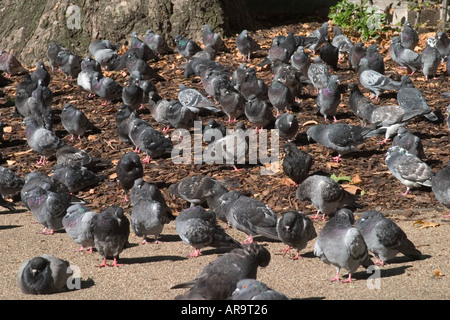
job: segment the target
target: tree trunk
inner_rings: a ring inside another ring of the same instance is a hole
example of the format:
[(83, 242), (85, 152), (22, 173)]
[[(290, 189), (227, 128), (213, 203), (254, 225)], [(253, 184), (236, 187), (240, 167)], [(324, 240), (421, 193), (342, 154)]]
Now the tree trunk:
[(83, 57), (88, 53), (88, 44), (95, 39), (108, 39), (115, 43), (124, 44), (128, 43), (132, 32), (136, 31), (142, 38), (146, 30), (151, 29), (163, 35), (170, 46), (174, 46), (173, 40), (176, 34), (180, 34), (190, 37), (201, 44), (201, 28), (202, 24), (208, 24), (217, 32), (224, 36), (233, 35), (245, 28), (251, 28), (252, 22), (247, 12), (244, 0), (129, 0), (125, 1), (117, 0), (106, 1), (86, 0), (41, 0), (33, 1), (11, 0), (2, 0), (2, 9), (0, 13), (0, 48), (14, 54), (21, 62), (30, 67), (35, 66), (39, 60), (44, 60), (47, 48), (49, 42), (53, 41), (66, 47)]

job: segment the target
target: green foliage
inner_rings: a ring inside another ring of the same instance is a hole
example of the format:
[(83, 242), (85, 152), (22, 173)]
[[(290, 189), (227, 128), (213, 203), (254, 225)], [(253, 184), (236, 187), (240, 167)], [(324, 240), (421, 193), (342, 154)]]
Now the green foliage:
[(328, 16), (332, 21), (334, 25), (337, 25), (343, 29), (349, 31), (357, 32), (361, 37), (363, 41), (367, 41), (370, 37), (375, 39), (380, 36), (381, 32), (385, 30), (384, 24), (386, 20), (386, 14), (379, 12), (378, 8), (369, 5), (367, 0), (359, 4), (354, 3), (347, 0), (342, 0), (334, 6), (330, 8), (330, 12)]

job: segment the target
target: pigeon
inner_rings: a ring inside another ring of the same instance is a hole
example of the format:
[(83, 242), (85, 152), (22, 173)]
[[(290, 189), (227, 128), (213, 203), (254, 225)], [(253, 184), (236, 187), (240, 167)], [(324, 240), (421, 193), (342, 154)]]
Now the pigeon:
[(394, 54), (390, 56), (394, 61), (402, 67), (411, 69), (411, 75), (413, 75), (417, 69), (421, 69), (422, 65), (421, 56), (420, 54), (414, 51), (403, 46), (402, 42), (398, 38), (394, 39), (393, 37), (392, 42), (392, 50)]
[(4, 199), (10, 197), (20, 192), (24, 184), (24, 178), (21, 177), (12, 170), (8, 168), (2, 167), (0, 165), (0, 194), (1, 196), (0, 201), (1, 205), (7, 207), (10, 211), (14, 211), (13, 205)]
[(403, 46), (408, 49), (413, 50), (414, 50), (417, 45), (419, 40), (418, 33), (417, 31), (412, 28), (410, 22), (405, 20), (403, 29), (400, 34), (400, 39)]
[(193, 88), (186, 87), (184, 84), (180, 84), (178, 93), (177, 98), (182, 105), (191, 109), (196, 108), (200, 110), (204, 109), (212, 112), (217, 113), (221, 111), (220, 109), (215, 106), (213, 101), (210, 100), (197, 90)]
[(17, 284), (22, 293), (35, 295), (59, 293), (60, 292), (68, 291), (67, 283), (73, 275), (73, 272), (70, 267), (70, 263), (67, 261), (51, 255), (44, 254), (44, 255), (33, 257), (25, 260), (20, 266), (17, 275)]
[(300, 44), (298, 43), (298, 39), (296, 39), (296, 36), (292, 33), (294, 32), (287, 32), (289, 33), (285, 36), (282, 36), (281, 46), (285, 48), (287, 50), (289, 58), (290, 57), (291, 57), (294, 52), (295, 52), (297, 48)]
[(67, 208), (72, 204), (71, 196), (67, 186), (41, 172), (30, 172), (25, 177), (25, 183), (21, 190), (21, 199), (26, 208), (32, 212), (38, 223), (42, 224), (44, 227), (42, 234), (48, 234), (52, 235), (56, 231), (63, 229), (62, 220), (66, 213)]
[(303, 76), (306, 77), (308, 76), (308, 71), (309, 67), (311, 64), (311, 60), (309, 54), (306, 53), (303, 46), (299, 46), (290, 58), (290, 64), (299, 71), (300, 71)]
[(283, 255), (290, 251), (291, 247), (298, 251), (293, 260), (299, 260), (299, 252), (307, 246), (308, 242), (316, 238), (317, 234), (312, 221), (308, 216), (299, 211), (287, 211), (289, 212), (282, 213), (277, 222), (277, 228), (278, 236), (283, 243), (287, 245), (287, 249), (283, 250)]
[(360, 59), (360, 65), (358, 70), (359, 76), (359, 80), (362, 86), (372, 92), (372, 96), (375, 95), (375, 98), (378, 99), (380, 94), (384, 91), (391, 90), (397, 91), (400, 89), (401, 83), (390, 78), (380, 73), (369, 68), (368, 61), (366, 57)]
[(148, 182), (141, 178), (137, 178), (134, 182), (133, 186), (130, 191), (130, 201), (132, 206), (136, 205), (136, 204), (142, 200), (155, 201), (159, 203), (163, 206), (166, 211), (171, 211), (167, 204), (165, 199), (162, 193), (158, 187), (153, 183)]
[(105, 176), (95, 174), (95, 173), (78, 163), (70, 166), (64, 165), (55, 165), (52, 170), (53, 174), (53, 179), (62, 183), (66, 185), (71, 193), (75, 193), (86, 190), (87, 188), (91, 188), (97, 185), (105, 179)]
[(431, 187), (431, 182), (434, 174), (430, 167), (424, 162), (417, 157), (406, 150), (398, 146), (395, 146), (388, 148), (385, 159), (386, 164), (392, 175), (402, 183), (406, 187), (406, 191), (402, 195), (406, 196), (409, 192), (411, 188), (415, 188), (423, 186)]
[(248, 68), (250, 68), (247, 64), (243, 62), (234, 70), (231, 77), (231, 81), (234, 89), (240, 91), (241, 84), (246, 81), (246, 73)]
[(177, 129), (184, 129), (189, 130), (194, 126), (194, 122), (197, 118), (198, 109), (195, 108), (184, 106), (177, 100), (172, 100), (166, 108), (166, 117), (168, 121), (171, 126)]
[(96, 52), (106, 49), (110, 49), (114, 51), (118, 49), (117, 45), (112, 44), (110, 40), (106, 39), (95, 39), (97, 40), (93, 40), (89, 45), (88, 49), (91, 55), (94, 56), (95, 56)]
[(317, 91), (321, 89), (326, 87), (329, 81), (330, 75), (330, 71), (328, 67), (322, 60), (320, 57), (316, 56), (313, 61), (308, 70), (308, 78)]
[(262, 282), (254, 279), (242, 279), (237, 283), (236, 288), (232, 293), (231, 300), (290, 300), (287, 296), (282, 293), (272, 289)]
[(450, 105), (448, 106), (447, 107), (445, 113), (447, 116), (447, 118), (446, 123), (449, 130), (450, 130)]
[(147, 237), (152, 234), (155, 238), (155, 243), (161, 243), (158, 239), (165, 225), (170, 223), (176, 217), (172, 214), (172, 210), (165, 203), (158, 202), (157, 200), (147, 199), (140, 199), (137, 203), (133, 204), (130, 216), (131, 227), (136, 236), (143, 237), (141, 244), (147, 243)]
[(334, 35), (332, 41), (332, 45), (338, 48), (339, 52), (340, 57), (341, 56), (345, 54), (349, 54), (353, 46), (353, 44), (349, 38), (344, 34), (340, 28), (337, 25), (333, 27), (333, 31)]
[(360, 232), (364, 239), (369, 251), (375, 255), (375, 265), (382, 266), (387, 261), (394, 257), (400, 252), (409, 258), (416, 260), (420, 259), (422, 254), (408, 238), (404, 231), (392, 220), (384, 216), (382, 212), (378, 211), (367, 211), (362, 213), (360, 218), (355, 222), (355, 226)]
[(28, 71), (14, 55), (7, 52), (3, 50), (0, 54), (0, 71), (2, 71), (6, 73), (6, 77), (9, 78), (15, 75), (19, 75), (24, 73), (28, 73)]
[(53, 126), (53, 122), (52, 111), (51, 107), (46, 106), (42, 101), (34, 97), (33, 94), (37, 92), (33, 91), (32, 95), (28, 95), (25, 89), (20, 89), (16, 91), (15, 98), (15, 103), (16, 109), (19, 114), (24, 117), (29, 117), (34, 119), (38, 125), (38, 126), (43, 127), (48, 130), (52, 130)]
[(202, 39), (204, 46), (210, 45), (217, 51), (230, 52), (230, 49), (227, 47), (222, 38), (219, 34), (214, 32), (210, 25), (203, 25), (202, 28)]
[(260, 99), (256, 95), (252, 94), (248, 98), (247, 102), (245, 106), (244, 112), (249, 122), (253, 124), (256, 128), (260, 128), (260, 130), (275, 122), (276, 119), (273, 114), (271, 105), (265, 101)]
[(68, 78), (70, 79), (74, 79), (78, 77), (78, 76), (81, 71), (81, 60), (79, 57), (67, 50), (60, 50), (58, 53), (56, 61), (57, 64), (62, 73)]
[(397, 96), (397, 101), (399, 104), (399, 106), (408, 111), (411, 111), (417, 109), (424, 112), (423, 114), (428, 120), (432, 121), (436, 121), (439, 119), (436, 115), (431, 109), (428, 104), (424, 96), (420, 90), (415, 87), (411, 79), (406, 75), (401, 76), (401, 86), (398, 91)]
[[(438, 202), (450, 210), (450, 162), (446, 162), (448, 163), (432, 177), (432, 191), (434, 195)], [(450, 217), (450, 213), (444, 216), (446, 218)]]
[(201, 57), (197, 57), (195, 54), (184, 66), (184, 78), (188, 78), (194, 75), (201, 76), (205, 71), (209, 69), (212, 71), (228, 71), (229, 67), (222, 64), (218, 62), (214, 61), (209, 58)]
[(317, 219), (319, 214), (322, 213), (322, 220), (324, 220), (326, 216), (332, 216), (340, 209), (347, 205), (358, 208), (362, 206), (356, 202), (357, 196), (348, 192), (337, 182), (329, 177), (315, 174), (308, 177), (299, 185), (296, 192), (296, 196), (299, 201), (304, 201), (306, 200), (311, 201), (312, 205), (316, 208), (317, 212), (315, 216), (311, 217), (313, 219)]
[(165, 81), (165, 79), (161, 76), (151, 67), (148, 64), (145, 60), (138, 58), (135, 52), (126, 53), (126, 58), (125, 66), (129, 74), (133, 74), (133, 72), (138, 72), (143, 80), (149, 80), (151, 79), (157, 81)]
[(436, 78), (438, 68), (442, 60), (441, 55), (436, 46), (437, 42), (436, 37), (432, 36), (427, 39), (425, 49), (421, 53), (422, 71), (424, 75), (426, 80), (428, 80), (431, 78)]
[(218, 215), (223, 214), (230, 225), (238, 230), (247, 234), (247, 236), (243, 243), (249, 243), (253, 242), (253, 236), (260, 235), (276, 241), (280, 241), (276, 229), (277, 216), (275, 212), (260, 200), (246, 196), (238, 191), (233, 190), (220, 196), (217, 202), (217, 208), (210, 208), (216, 212), (219, 211)]
[(141, 89), (142, 89), (142, 102), (140, 108), (142, 108), (144, 104), (150, 103), (149, 102), (150, 98), (151, 99), (155, 102), (156, 102), (162, 99), (158, 94), (158, 90), (155, 85), (149, 80), (143, 80), (139, 72), (135, 71), (130, 76), (130, 81), (134, 80), (136, 85)]
[(93, 53), (94, 60), (98, 61), (103, 68), (108, 71), (120, 70), (123, 69), (123, 64), (121, 58), (121, 56), (114, 50), (110, 48), (105, 48), (97, 50)]
[(332, 70), (336, 71), (338, 67), (337, 67), (339, 59), (339, 48), (333, 45), (332, 44), (329, 38), (327, 37), (325, 42), (323, 46), (319, 48), (319, 55), (322, 60), (323, 61), (332, 68)]
[(129, 151), (121, 157), (119, 161), (116, 166), (116, 170), (117, 178), (124, 191), (125, 195), (124, 201), (128, 201), (128, 193), (132, 188), (136, 179), (143, 177), (143, 167), (139, 157), (136, 153)]
[(80, 66), (81, 66), (81, 70), (77, 78), (77, 85), (79, 86), (89, 93), (90, 96), (95, 94), (92, 88), (91, 82), (92, 80), (92, 76), (94, 72), (97, 72), (102, 75), (101, 64), (100, 66), (99, 62), (93, 59), (89, 56), (87, 56), (83, 61), (82, 59)]
[(216, 101), (217, 101), (220, 93), (220, 89), (224, 88), (227, 89), (232, 89), (233, 87), (229, 74), (226, 72), (209, 69), (205, 69), (200, 75), (203, 87), (203, 88), (208, 95), (208, 98), (211, 97)]
[(53, 100), (53, 94), (52, 92), (47, 86), (43, 85), (42, 80), (39, 80), (38, 83), (37, 87), (33, 90), (31, 96), (36, 99), (46, 107), (50, 110)]
[(138, 57), (143, 60), (146, 61), (152, 60), (157, 61), (159, 60), (159, 56), (145, 44), (142, 40), (138, 38), (137, 33), (138, 32), (133, 31), (131, 37), (131, 42), (130, 47), (127, 51), (126, 53), (132, 52), (129, 50), (133, 50), (133, 51), (138, 53)]
[(54, 42), (50, 42), (47, 48), (46, 56), (50, 64), (53, 73), (59, 66), (57, 60), (58, 54), (60, 51), (66, 49)]
[(392, 146), (398, 146), (406, 150), (420, 159), (425, 159), (426, 157), (421, 139), (417, 136), (413, 134), (403, 127), (400, 127), (397, 132), (397, 135), (393, 138), (392, 142)]
[(263, 80), (258, 78), (256, 74), (256, 68), (247, 68), (245, 80), (241, 85), (239, 90), (244, 97), (248, 100), (252, 94), (264, 100), (268, 98), (268, 87)]
[(246, 61), (251, 61), (251, 55), (256, 51), (260, 50), (261, 46), (249, 35), (248, 31), (244, 29), (237, 37), (235, 41), (236, 45), (236, 46), (242, 57), (243, 62), (246, 58), (248, 60)]
[(369, 68), (379, 73), (384, 75), (385, 73), (385, 69), (384, 60), (383, 56), (377, 51), (379, 50), (378, 45), (374, 44), (371, 44), (367, 49), (365, 58), (367, 58), (369, 64)]
[(233, 122), (237, 122), (237, 118), (244, 114), (245, 107), (246, 101), (245, 97), (238, 91), (236, 90), (221, 88), (219, 92), (218, 102), (221, 107), (221, 109), (228, 117), (227, 123)]
[(295, 99), (295, 103), (292, 104), (291, 109), (296, 110), (300, 108), (300, 104), (296, 102), (301, 98), (303, 83), (309, 83), (305, 76), (302, 75), (301, 72), (287, 63), (275, 62), (272, 67), (274, 73), (273, 77), (273, 81), (277, 81), (280, 82), (290, 90), (292, 95)]
[(313, 163), (313, 159), (311, 155), (301, 150), (292, 142), (288, 142), (284, 144), (283, 149), (285, 155), (283, 159), (282, 167), (284, 174), (288, 177), (293, 181), (295, 185), (301, 184), (308, 176), (310, 170)]
[(289, 61), (291, 55), (287, 48), (286, 48), (281, 44), (280, 40), (276, 38), (274, 42), (268, 51), (268, 54), (264, 59), (259, 65), (261, 67), (268, 64), (272, 64), (278, 61), (285, 63)]
[(436, 47), (438, 50), (442, 58), (446, 57), (446, 56), (450, 55), (450, 40), (447, 35), (446, 32), (442, 31), (441, 31), (437, 33)]
[(65, 215), (62, 220), (63, 226), (66, 232), (72, 240), (81, 246), (76, 252), (89, 250), (91, 253), (94, 246), (94, 239), (91, 221), (92, 219), (97, 213), (91, 210), (83, 204), (74, 204), (68, 207)]
[(26, 126), (25, 131), (25, 136), (28, 144), (33, 150), (41, 155), (40, 160), (36, 163), (39, 165), (45, 165), (48, 157), (54, 155), (59, 148), (65, 144), (55, 133), (42, 127), (39, 127), (36, 120), (30, 117), (26, 117), (23, 121)]
[(319, 49), (320, 46), (324, 44), (326, 40), (325, 40), (328, 35), (328, 30), (329, 26), (328, 22), (324, 22), (319, 28), (312, 31), (308, 36), (309, 37), (313, 37), (317, 39), (313, 42), (313, 43), (309, 45), (309, 49), (315, 54), (316, 50)]
[(119, 99), (121, 99), (122, 95), (122, 91), (123, 89), (121, 85), (113, 79), (109, 77), (103, 76), (98, 72), (93, 72), (91, 80), (91, 85), (92, 89), (97, 96), (104, 99), (104, 103), (102, 105), (106, 105), (109, 101), (113, 101)]
[(367, 48), (364, 47), (364, 43), (362, 42), (357, 42), (351, 49), (349, 53), (349, 62), (350, 68), (354, 70), (358, 70), (360, 66), (360, 62), (362, 58), (364, 58), (367, 54)]
[(297, 117), (294, 114), (290, 113), (283, 113), (276, 118), (275, 123), (275, 129), (279, 131), (278, 132), (279, 136), (289, 141), (294, 138), (297, 134), (299, 129), (299, 125)]
[(347, 124), (345, 123), (333, 123), (329, 124), (320, 124), (310, 127), (306, 132), (308, 140), (313, 140), (321, 145), (338, 153), (338, 156), (333, 158), (334, 161), (339, 162), (341, 156), (352, 152), (357, 151), (357, 147), (364, 142), (367, 138), (379, 135), (386, 130), (382, 128), (380, 129)]
[(200, 46), (193, 40), (178, 34), (178, 35), (175, 36), (174, 41), (176, 45), (176, 48), (179, 54), (188, 61), (189, 60), (198, 52), (202, 50)]
[(166, 54), (173, 53), (173, 51), (167, 44), (163, 36), (154, 32), (154, 31), (149, 29), (146, 32), (143, 40), (146, 45), (154, 52), (159, 56)]
[[(400, 41), (400, 37), (399, 36), (395, 36), (391, 38), (390, 44), (388, 49), (390, 57), (392, 61), (396, 62), (397, 58), (396, 54), (396, 50), (394, 50), (394, 49)], [(397, 50), (398, 52), (398, 49)]]
[(126, 105), (133, 111), (143, 106), (143, 99), (144, 97), (143, 90), (139, 85), (139, 79), (137, 78), (131, 78), (131, 76), (128, 82), (128, 86), (124, 86), (123, 88), (122, 95), (122, 100), (125, 105)]
[(113, 205), (106, 208), (92, 218), (91, 223), (94, 236), (94, 245), (96, 249), (103, 257), (103, 263), (96, 267), (104, 267), (108, 266), (105, 261), (109, 258), (113, 258), (113, 264), (109, 265), (118, 267), (122, 265), (117, 263), (120, 254), (124, 249), (126, 243), (127, 243), (130, 231), (130, 221), (124, 214), (124, 210), (119, 206)]
[(197, 257), (201, 255), (200, 250), (205, 247), (224, 248), (240, 248), (241, 244), (225, 232), (225, 231), (217, 222), (215, 213), (210, 210), (206, 210), (202, 207), (198, 205), (182, 210), (177, 216), (175, 220), (175, 227), (181, 239), (187, 244), (195, 248), (194, 252), (189, 255), (189, 257)]
[(341, 101), (341, 94), (340, 90), (338, 86), (339, 82), (339, 79), (337, 75), (331, 75), (329, 79), (328, 83), (326, 87), (319, 90), (316, 100), (318, 110), (323, 116), (325, 121), (327, 121), (329, 117), (333, 117), (334, 121), (337, 122), (336, 115), (338, 107)]
[(99, 132), (99, 129), (90, 121), (82, 110), (77, 108), (73, 105), (67, 102), (63, 107), (61, 114), (61, 122), (66, 131), (72, 135), (70, 141), (74, 141), (76, 136), (81, 141), (81, 137), (85, 135), (89, 131)]
[(204, 127), (203, 132), (203, 140), (208, 144), (209, 144), (213, 143), (216, 139), (220, 139), (226, 136), (226, 128), (224, 124), (219, 124), (214, 118), (210, 118), (206, 126)]
[(287, 109), (291, 109), (293, 105), (297, 105), (296, 104), (295, 98), (290, 89), (278, 80), (274, 80), (268, 89), (268, 97), (270, 102), (276, 111), (276, 118), (283, 112)]
[(360, 231), (356, 228), (352, 226), (354, 219), (353, 213), (347, 209), (340, 209), (325, 225), (318, 236), (314, 246), (314, 252), (315, 256), (319, 257), (324, 263), (333, 265), (336, 269), (336, 275), (330, 281), (339, 281), (339, 272), (342, 267), (348, 271), (348, 278), (342, 282), (347, 283), (351, 283), (351, 277), (361, 264), (365, 269), (374, 264), (369, 255), (368, 248)]
[(150, 112), (153, 118), (157, 123), (162, 124), (165, 126), (161, 132), (166, 133), (170, 126), (170, 123), (167, 117), (166, 112), (167, 107), (170, 105), (170, 101), (163, 99), (160, 100), (156, 102), (151, 99), (149, 99), (149, 106)]
[(264, 247), (255, 243), (246, 244), (241, 248), (237, 248), (220, 256), (204, 267), (198, 276), (194, 280), (171, 287), (171, 289), (186, 288), (190, 288), (186, 293), (176, 296), (175, 300), (224, 300), (229, 298), (234, 291), (239, 280), (250, 278), (256, 279), (258, 267), (265, 267), (269, 264), (271, 256), (269, 251)]
[(37, 65), (37, 69), (30, 74), (31, 78), (34, 82), (38, 83), (38, 80), (42, 80), (42, 83), (43, 85), (48, 87), (50, 83), (51, 77), (45, 66), (44, 62), (40, 61), (39, 61)]
[(58, 149), (55, 154), (57, 163), (59, 165), (65, 165), (70, 166), (74, 165), (79, 164), (88, 168), (92, 167), (94, 164), (94, 160), (90, 154), (84, 150), (78, 148), (69, 144), (65, 144), (65, 145)]

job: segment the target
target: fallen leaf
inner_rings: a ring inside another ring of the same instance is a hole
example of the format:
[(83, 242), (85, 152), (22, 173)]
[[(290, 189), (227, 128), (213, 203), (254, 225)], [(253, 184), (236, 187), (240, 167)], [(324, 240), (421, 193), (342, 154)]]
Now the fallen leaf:
[(413, 225), (422, 225), (419, 228), (421, 229), (431, 227), (435, 228), (436, 227), (440, 225), (439, 223), (429, 222), (431, 221), (425, 221), (421, 219), (414, 222)]
[(312, 124), (317, 125), (318, 123), (318, 122), (314, 120), (312, 120), (304, 122), (302, 126), (304, 126)]
[(112, 173), (108, 178), (111, 180), (115, 180), (117, 178), (117, 174), (116, 173)]
[(13, 160), (8, 160), (6, 161), (9, 167), (10, 166), (11, 166), (17, 163), (17, 161)]
[(433, 275), (436, 277), (443, 277), (444, 275), (442, 273), (439, 269), (436, 269), (433, 271)]
[(339, 176), (337, 176), (334, 174), (333, 174), (329, 177), (332, 179), (337, 182), (344, 181), (352, 182), (352, 180), (350, 176), (346, 176), (339, 174)]
[(3, 128), (4, 133), (11, 133), (12, 131), (12, 126), (7, 126)]
[(357, 194), (357, 192), (362, 192), (363, 190), (359, 187), (353, 184), (342, 184), (341, 186), (348, 192), (352, 194)]
[(358, 174), (355, 174), (352, 178), (351, 180), (353, 184), (358, 184), (362, 182), (363, 182), (363, 181)]
[(325, 164), (328, 170), (332, 170), (330, 169), (335, 168), (339, 167), (339, 164), (335, 162), (326, 162), (326, 164)]

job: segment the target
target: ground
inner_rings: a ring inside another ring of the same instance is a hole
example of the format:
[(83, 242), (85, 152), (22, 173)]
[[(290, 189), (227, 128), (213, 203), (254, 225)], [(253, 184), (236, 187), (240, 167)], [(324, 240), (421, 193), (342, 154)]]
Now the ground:
[[(296, 114), (300, 127), (296, 143), (313, 156), (314, 162), (311, 172), (320, 171), (353, 178), (353, 191), (361, 193), (360, 202), (365, 207), (355, 213), (373, 209), (382, 211), (399, 224), (423, 254), (423, 260), (411, 261), (400, 255), (389, 264), (381, 268), (381, 279), (377, 283), (362, 267), (355, 275), (355, 281), (350, 284), (328, 282), (334, 275), (334, 268), (323, 263), (313, 255), (314, 240), (301, 253), (304, 258), (295, 261), (280, 253), (285, 245), (256, 238), (260, 242), (266, 244), (272, 256), (269, 266), (259, 270), (258, 279), (294, 299), (408, 299), (449, 299), (449, 255), (448, 248), (449, 220), (445, 218), (445, 208), (437, 202), (430, 188), (413, 189), (407, 197), (399, 194), (406, 189), (387, 169), (384, 161), (385, 151), (391, 144), (379, 145), (380, 138), (370, 138), (360, 147), (360, 151), (344, 157), (338, 165), (328, 161), (333, 154), (319, 145), (307, 142), (304, 133), (312, 121), (323, 123), (323, 118), (315, 113), (315, 97), (313, 88), (305, 87), (300, 114)], [(193, 279), (201, 269), (223, 251), (205, 248), (201, 257), (187, 258), (192, 249), (178, 238), (173, 222), (162, 231), (161, 244), (140, 245), (140, 238), (130, 234), (129, 245), (120, 256), (121, 268), (95, 268), (102, 261), (99, 254), (74, 252), (78, 247), (63, 230), (50, 236), (35, 233), (42, 230), (42, 226), (35, 224), (33, 214), (22, 207), (20, 198), (15, 197), (14, 203), (19, 212), (10, 214), (6, 209), (0, 212), (0, 236), (2, 247), (0, 295), (1, 299), (143, 299), (170, 300), (183, 291), (169, 289), (175, 284)], [(101, 129), (103, 133), (89, 135), (73, 143), (96, 157), (109, 158), (113, 164), (102, 171), (108, 178), (96, 187), (77, 193), (93, 210), (98, 211), (109, 205), (118, 204), (129, 214), (131, 203), (123, 201), (124, 193), (115, 177), (115, 164), (125, 152), (132, 150), (132, 146), (120, 142), (115, 128), (115, 114), (121, 102), (114, 102), (102, 107), (100, 97), (91, 98), (71, 80), (66, 79), (61, 73), (54, 73), (49, 87), (54, 95), (55, 132), (68, 144), (70, 137), (58, 120), (63, 105), (68, 102), (83, 110), (91, 121)], [(195, 174), (203, 174), (234, 182), (233, 188), (265, 202), (278, 214), (293, 209), (309, 214), (316, 213), (310, 203), (297, 201), (294, 188), (281, 170), (271, 175), (261, 175), (259, 166), (250, 165), (237, 172), (225, 165), (173, 165), (170, 159), (156, 159), (144, 165), (145, 179), (158, 185), (176, 215), (187, 205), (168, 193), (168, 186), (187, 176)], [(15, 282), (15, 276), (22, 261), (39, 254), (53, 254), (79, 267), (81, 278), (81, 289), (42, 297), (27, 296), (20, 292)], [(425, 95), (430, 106), (440, 117), (436, 124), (422, 118), (413, 120), (406, 127), (422, 138), (428, 163), (435, 173), (449, 161), (449, 131), (444, 121), (444, 112), (449, 101), (440, 94), (450, 89), (447, 73), (442, 65), (437, 79), (426, 82), (419, 71), (412, 78), (414, 83)], [(45, 167), (35, 165), (39, 156), (27, 146), (21, 118), (13, 118), (14, 108), (8, 99), (14, 101), (15, 87), (23, 76), (13, 76), (14, 85), (4, 88), (5, 95), (0, 101), (1, 120), (5, 123), (5, 140), (0, 146), (3, 157), (2, 164), (22, 176), (35, 169), (49, 173), (56, 160), (52, 157)], [(154, 65), (168, 81), (156, 83), (160, 95), (166, 99), (174, 99), (181, 83), (203, 90), (198, 78), (184, 79), (180, 66), (184, 61), (178, 54), (165, 56)], [(305, 35), (320, 24), (300, 23), (252, 32), (262, 48), (249, 64), (257, 67), (258, 76), (270, 84), (271, 68), (258, 67), (270, 46), (272, 37), (292, 31), (296, 34)], [(397, 79), (404, 73), (390, 59), (387, 50), (392, 33), (388, 33), (376, 41), (386, 59), (387, 74)], [(235, 68), (242, 62), (232, 37), (225, 40), (231, 49), (231, 53), (219, 55), (217, 61)], [(361, 124), (348, 107), (348, 94), (344, 94), (337, 117), (340, 122)], [(337, 72), (343, 85), (356, 81), (355, 73), (343, 62)], [(387, 94), (381, 96), (381, 104), (396, 104), (395, 95)], [(125, 72), (113, 72), (108, 74), (123, 84), (128, 76)], [(162, 129), (153, 119), (147, 110), (143, 110), (142, 118)], [(226, 230), (240, 241), (246, 236), (233, 228)], [(315, 221), (315, 226), (318, 233), (327, 221)], [(424, 49), (426, 36), (422, 35), (418, 50)], [(201, 119), (205, 124), (210, 117), (206, 116)], [(224, 122), (227, 116), (221, 116), (217, 119)]]

